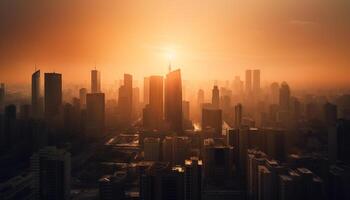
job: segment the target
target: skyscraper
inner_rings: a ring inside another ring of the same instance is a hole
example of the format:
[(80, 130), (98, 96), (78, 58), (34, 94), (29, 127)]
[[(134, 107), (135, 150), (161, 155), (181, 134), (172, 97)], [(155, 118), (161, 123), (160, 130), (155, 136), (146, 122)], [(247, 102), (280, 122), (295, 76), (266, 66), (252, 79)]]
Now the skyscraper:
[(101, 86), (100, 73), (99, 71), (95, 69), (96, 70), (91, 70), (91, 93), (100, 93), (101, 91)]
[(273, 104), (277, 104), (278, 106), (279, 102), (279, 84), (277, 82), (273, 82), (275, 83), (272, 83), (270, 87), (271, 91), (271, 103)]
[(87, 123), (86, 126), (88, 134), (93, 135), (91, 136), (95, 137), (104, 133), (103, 132), (105, 125), (105, 97), (104, 93), (95, 93), (91, 94), (87, 94), (86, 101), (87, 102), (86, 107), (87, 105), (86, 112), (86, 119)]
[(182, 91), (181, 72), (179, 68), (178, 70), (172, 71), (167, 74), (165, 84), (165, 119), (166, 121), (169, 125), (170, 129), (178, 133), (178, 134), (182, 134), (183, 127), (182, 126), (183, 121), (182, 120)]
[(50, 119), (58, 115), (60, 112), (61, 107), (62, 103), (62, 75), (57, 73), (45, 73), (45, 116)]
[(34, 178), (33, 187), (34, 191), (35, 199), (65, 200), (68, 200), (70, 196), (71, 160), (70, 153), (64, 150), (61, 150), (50, 146), (42, 149), (37, 153), (32, 155), (31, 160), (31, 170), (33, 174), (33, 180)]
[(221, 109), (209, 108), (203, 108), (202, 111), (202, 129), (213, 128), (215, 132), (214, 135), (216, 137), (222, 137), (222, 111)]
[(150, 78), (148, 77), (144, 77), (144, 81), (143, 96), (143, 101), (144, 105), (145, 105), (149, 104), (149, 100), (150, 84)]
[(32, 75), (32, 111), (33, 115), (35, 118), (39, 117), (41, 111), (40, 98), (40, 70), (36, 70)]
[(280, 92), (279, 99), (280, 110), (283, 111), (289, 111), (290, 101), (290, 89), (287, 83), (285, 82), (284, 81), (281, 85), (279, 92)]
[(253, 89), (252, 87), (254, 95), (258, 95), (260, 92), (260, 70), (256, 69), (257, 70), (253, 70)]
[(218, 109), (219, 107), (220, 101), (219, 90), (217, 85), (215, 85), (212, 90), (212, 104), (213, 108), (214, 108)]
[(237, 104), (235, 107), (235, 121), (234, 125), (235, 123), (235, 128), (237, 128), (237, 129), (241, 127), (242, 123), (242, 106), (241, 104)]
[(86, 88), (82, 88), (79, 90), (79, 94), (80, 104), (81, 108), (86, 108), (86, 102), (87, 90)]
[(245, 91), (246, 93), (250, 93), (252, 90), (252, 71), (250, 70), (246, 70), (245, 81)]
[(132, 94), (133, 90), (132, 83), (132, 75), (128, 74), (124, 74), (124, 84), (119, 88), (118, 105), (121, 117), (120, 120), (123, 126), (128, 126), (131, 124), (132, 116), (132, 101), (133, 99)]
[(161, 76), (151, 76), (149, 79), (149, 100), (150, 116), (150, 126), (153, 128), (160, 128), (163, 122), (163, 77)]

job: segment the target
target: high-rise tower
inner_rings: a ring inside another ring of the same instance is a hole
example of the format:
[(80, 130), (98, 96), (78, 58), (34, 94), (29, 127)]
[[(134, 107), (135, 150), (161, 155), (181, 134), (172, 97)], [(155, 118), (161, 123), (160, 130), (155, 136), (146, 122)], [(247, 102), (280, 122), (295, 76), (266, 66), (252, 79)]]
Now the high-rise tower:
[(169, 125), (171, 130), (175, 131), (179, 134), (181, 134), (183, 129), (182, 124), (183, 123), (182, 118), (182, 88), (181, 73), (180, 69), (170, 72), (166, 75), (165, 86), (165, 119), (166, 121)]
[(100, 93), (101, 91), (101, 86), (100, 73), (99, 71), (95, 69), (96, 70), (91, 70), (91, 93)]
[(57, 73), (45, 73), (45, 116), (49, 118), (52, 118), (59, 114), (60, 112), (61, 107), (62, 103), (62, 75)]

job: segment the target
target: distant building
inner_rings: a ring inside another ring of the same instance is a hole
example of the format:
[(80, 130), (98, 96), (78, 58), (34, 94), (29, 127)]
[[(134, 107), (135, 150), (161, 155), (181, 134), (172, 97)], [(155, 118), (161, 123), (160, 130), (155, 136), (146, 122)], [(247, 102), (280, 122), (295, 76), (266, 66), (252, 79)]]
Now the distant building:
[(45, 147), (38, 152), (32, 155), (31, 160), (31, 169), (33, 176), (34, 182), (33, 187), (35, 198), (36, 199), (65, 200), (71, 199), (70, 198), (71, 158), (70, 154), (64, 150), (57, 149), (56, 147)]
[(246, 70), (245, 75), (245, 92), (248, 94), (252, 92), (252, 71), (250, 70)]
[(118, 103), (118, 107), (120, 114), (120, 120), (122, 124), (122, 126), (127, 127), (131, 125), (132, 119), (132, 105), (133, 96), (132, 75), (128, 74), (124, 74), (124, 85), (123, 85), (119, 88)]
[(220, 101), (219, 91), (218, 86), (215, 85), (212, 90), (212, 104), (213, 108), (219, 109)]
[(41, 88), (40, 85), (40, 70), (36, 70), (32, 75), (31, 96), (32, 110), (33, 117), (36, 118), (41, 117), (42, 111), (42, 103), (40, 93)]
[(165, 119), (169, 126), (170, 130), (175, 131), (176, 133), (181, 135), (183, 130), (182, 107), (182, 88), (181, 73), (180, 69), (177, 70), (169, 72), (166, 76), (165, 85)]
[(45, 73), (45, 101), (45, 114), (46, 118), (51, 119), (55, 117), (60, 114), (60, 112), (62, 104), (62, 75), (57, 73)]
[(281, 111), (285, 111), (285, 112), (289, 111), (290, 103), (290, 89), (287, 83), (285, 82), (284, 81), (281, 85), (279, 92), (279, 103), (280, 109)]
[(87, 101), (86, 116), (86, 128), (89, 135), (95, 137), (99, 135), (102, 135), (105, 127), (105, 97), (104, 93), (90, 93), (92, 94), (87, 94), (86, 101)]
[(149, 77), (145, 77), (144, 79), (143, 90), (143, 104), (145, 105), (149, 104), (149, 99), (150, 83), (150, 79)]
[(277, 104), (275, 105), (279, 104), (279, 84), (277, 82), (273, 82), (270, 87), (271, 93), (271, 101), (270, 99), (271, 104)]
[(209, 108), (203, 108), (202, 111), (202, 129), (210, 128), (214, 128), (215, 132), (215, 137), (222, 137), (222, 113), (221, 109)]
[(163, 77), (161, 76), (151, 76), (149, 79), (149, 103), (147, 108), (149, 109), (148, 114), (149, 112), (149, 116), (143, 116), (148, 118), (149, 123), (149, 127), (155, 129), (159, 129), (162, 127), (164, 118), (163, 115)]
[(100, 71), (96, 70), (91, 70), (91, 93), (101, 93), (101, 80)]
[(257, 70), (253, 70), (253, 85), (252, 89), (255, 96), (259, 95), (261, 87), (260, 89), (260, 70), (256, 69)]
[(86, 108), (86, 102), (87, 90), (86, 88), (82, 88), (79, 90), (79, 94), (80, 104), (81, 108), (84, 109)]
[(235, 123), (234, 122), (235, 128), (240, 128), (242, 124), (243, 113), (243, 109), (241, 104), (237, 104), (235, 107), (235, 119), (234, 117)]

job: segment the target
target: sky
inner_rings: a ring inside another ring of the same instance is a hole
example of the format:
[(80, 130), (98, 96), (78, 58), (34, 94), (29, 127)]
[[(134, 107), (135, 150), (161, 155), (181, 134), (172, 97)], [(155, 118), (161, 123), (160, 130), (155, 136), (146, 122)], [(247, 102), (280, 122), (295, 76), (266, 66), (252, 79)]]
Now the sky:
[(286, 81), (295, 85), (308, 85), (336, 87), (350, 86), (350, 1), (345, 0), (195, 0), (45, 0), (0, 0), (0, 82), (11, 83), (29, 83), (31, 74), (36, 67), (45, 72), (62, 72), (64, 82), (88, 82), (90, 70), (95, 67), (100, 70), (103, 82), (110, 82), (122, 78), (123, 73), (132, 73), (136, 79), (151, 75), (163, 75), (167, 72), (169, 63), (175, 68), (181, 68), (184, 79), (205, 80), (233, 80), (237, 74), (243, 79), (245, 69), (261, 69), (262, 80), (275, 81)]

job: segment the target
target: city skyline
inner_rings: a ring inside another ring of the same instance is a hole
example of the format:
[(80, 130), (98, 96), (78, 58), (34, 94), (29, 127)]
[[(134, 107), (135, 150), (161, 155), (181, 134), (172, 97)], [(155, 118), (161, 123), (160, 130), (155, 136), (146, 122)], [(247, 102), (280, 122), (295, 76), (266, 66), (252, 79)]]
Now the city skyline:
[(107, 1), (89, 0), (0, 0), (0, 200), (204, 200), (350, 200), (350, 56), (350, 1), (342, 0), (191, 0)]

